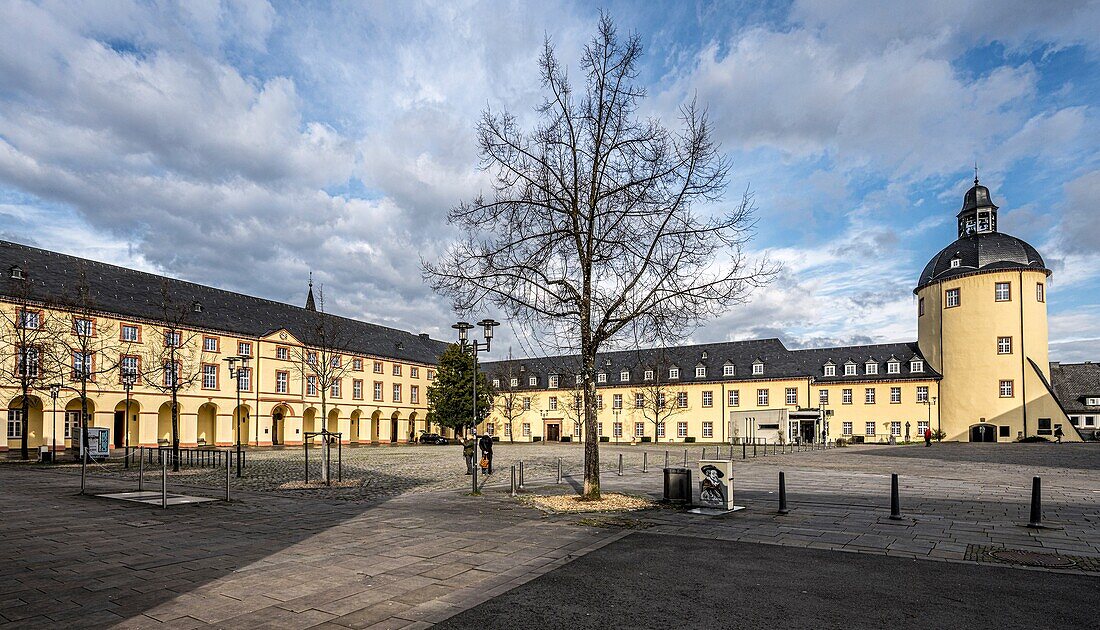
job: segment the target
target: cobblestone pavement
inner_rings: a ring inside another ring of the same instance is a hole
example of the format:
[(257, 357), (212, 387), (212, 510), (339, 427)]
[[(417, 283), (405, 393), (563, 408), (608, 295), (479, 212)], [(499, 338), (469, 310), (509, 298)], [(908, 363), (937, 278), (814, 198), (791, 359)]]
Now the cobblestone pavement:
[[(579, 486), (581, 450), (578, 445), (500, 445), (497, 449), (497, 469), (479, 498), (464, 496), (467, 478), (457, 447), (347, 448), (345, 476), (351, 468), (376, 478), (370, 490), (339, 489), (275, 491), (295, 464), (287, 455), (270, 452), (271, 467), (260, 466), (261, 453), (253, 453), (243, 481), (233, 480), (235, 500), (163, 509), (78, 496), (74, 468), (47, 471), (30, 465), (0, 465), (0, 525), (7, 542), (0, 556), (0, 627), (80, 626), (93, 627), (373, 627), (427, 627), (634, 531), (966, 562), (975, 549), (1011, 549), (1086, 558), (1100, 558), (1100, 450), (1094, 445), (936, 445), (932, 448), (870, 446), (765, 456), (735, 461), (737, 502), (749, 508), (723, 517), (701, 517), (665, 508), (618, 516), (546, 515), (509, 498), (507, 474), (512, 462), (524, 460), (529, 493), (566, 493)], [(646, 446), (649, 472), (641, 473), (642, 448), (603, 445), (604, 489), (659, 497), (665, 448), (674, 466), (683, 464), (684, 447)], [(225, 472), (172, 475), (171, 490), (204, 494), (216, 492)], [(1031, 476), (1043, 476), (1045, 518), (1055, 529), (1026, 530)], [(94, 467), (88, 486), (94, 492), (132, 489), (136, 482), (115, 469)], [(890, 472), (901, 475), (903, 522), (888, 520)], [(791, 514), (776, 516), (775, 483), (778, 471), (786, 471)], [(1094, 574), (1090, 562), (1041, 570)], [(555, 484), (557, 457), (563, 457), (564, 485)], [(703, 454), (701, 445), (688, 448), (689, 466)], [(619, 452), (624, 454), (624, 475), (616, 475)]]

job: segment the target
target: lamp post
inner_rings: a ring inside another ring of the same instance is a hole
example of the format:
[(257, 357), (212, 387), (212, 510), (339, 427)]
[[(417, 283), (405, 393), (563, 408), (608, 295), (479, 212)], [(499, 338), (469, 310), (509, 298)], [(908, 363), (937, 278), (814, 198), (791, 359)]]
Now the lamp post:
[(129, 469), (129, 433), (130, 411), (131, 393), (137, 379), (137, 373), (133, 370), (124, 370), (122, 376), (122, 383), (126, 396), (123, 428), (125, 443), (125, 448), (124, 467)]
[[(246, 370), (250, 357), (242, 355), (228, 357), (223, 360), (227, 362), (229, 372), (231, 379), (235, 381), (236, 397), (237, 404), (235, 412), (236, 428), (236, 474), (237, 478), (241, 478), (242, 474), (241, 443), (241, 431), (240, 424), (241, 408), (240, 398), (241, 384), (240, 380)], [(238, 361), (241, 365), (238, 367)]]
[(52, 433), (52, 446), (51, 461), (56, 463), (57, 454), (56, 441), (56, 414), (57, 400), (59, 396), (62, 385), (56, 383), (49, 386), (50, 394), (52, 401), (52, 422), (53, 426)]
[(493, 329), (501, 323), (486, 317), (477, 324), (483, 328), (484, 342), (468, 339), (468, 333), (474, 326), (462, 320), (451, 326), (458, 331), (460, 349), (464, 352), (469, 351), (473, 358), (473, 438), (475, 442), (475, 459), (472, 477), (472, 493), (476, 495), (478, 491), (477, 479), (478, 467), (476, 459), (477, 455), (477, 432), (476, 428), (477, 422), (477, 356), (479, 352), (490, 352)]

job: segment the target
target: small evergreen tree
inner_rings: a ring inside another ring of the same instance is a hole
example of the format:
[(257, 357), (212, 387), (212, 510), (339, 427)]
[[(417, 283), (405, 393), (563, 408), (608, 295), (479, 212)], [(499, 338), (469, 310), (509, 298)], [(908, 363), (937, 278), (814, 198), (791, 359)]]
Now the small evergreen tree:
[(457, 344), (451, 344), (441, 356), (434, 381), (427, 391), (428, 410), (427, 417), (428, 422), (463, 432), (483, 422), (492, 412), (494, 393), (484, 372), (478, 371), (477, 390), (477, 418), (473, 414), (473, 385), (474, 357)]

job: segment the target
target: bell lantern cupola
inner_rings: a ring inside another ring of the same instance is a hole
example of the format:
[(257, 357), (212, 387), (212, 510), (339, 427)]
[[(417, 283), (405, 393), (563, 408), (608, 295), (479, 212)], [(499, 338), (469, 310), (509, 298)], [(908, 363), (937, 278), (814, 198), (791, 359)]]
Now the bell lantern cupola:
[(958, 214), (958, 235), (960, 239), (978, 234), (997, 232), (997, 214), (998, 206), (993, 203), (988, 188), (979, 184), (979, 180), (976, 175), (974, 185), (965, 193), (963, 207)]

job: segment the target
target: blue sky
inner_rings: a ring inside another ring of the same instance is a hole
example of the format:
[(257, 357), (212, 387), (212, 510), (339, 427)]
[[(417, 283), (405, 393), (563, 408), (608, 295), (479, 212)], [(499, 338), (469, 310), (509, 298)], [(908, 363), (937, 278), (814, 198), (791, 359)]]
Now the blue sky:
[(760, 222), (753, 250), (785, 264), (775, 283), (693, 334), (695, 342), (779, 335), (790, 347), (915, 339), (913, 284), (925, 261), (954, 239), (953, 221), (976, 163), (1001, 209), (1001, 229), (1037, 246), (1055, 273), (1050, 292), (1052, 359), (1100, 359), (1100, 159), (1098, 126), (1100, 6), (1094, 0), (890, 3), (847, 0), (753, 3), (407, 3), (31, 2), (0, 1), (0, 237), (299, 304), (309, 269), (324, 286), (330, 310), (444, 338), (455, 316), (420, 280), (420, 261), (439, 252), (456, 236), (444, 220), (447, 208), (487, 187), (478, 169), (473, 126), (484, 107), (507, 108), (529, 122), (540, 96), (535, 63), (544, 37), (550, 37), (564, 60), (575, 61), (604, 7), (624, 31), (637, 31), (647, 49), (641, 76), (650, 93), (644, 111), (674, 124), (676, 107), (694, 95), (708, 107), (719, 139), (734, 162), (729, 199), (747, 187), (754, 191)]

